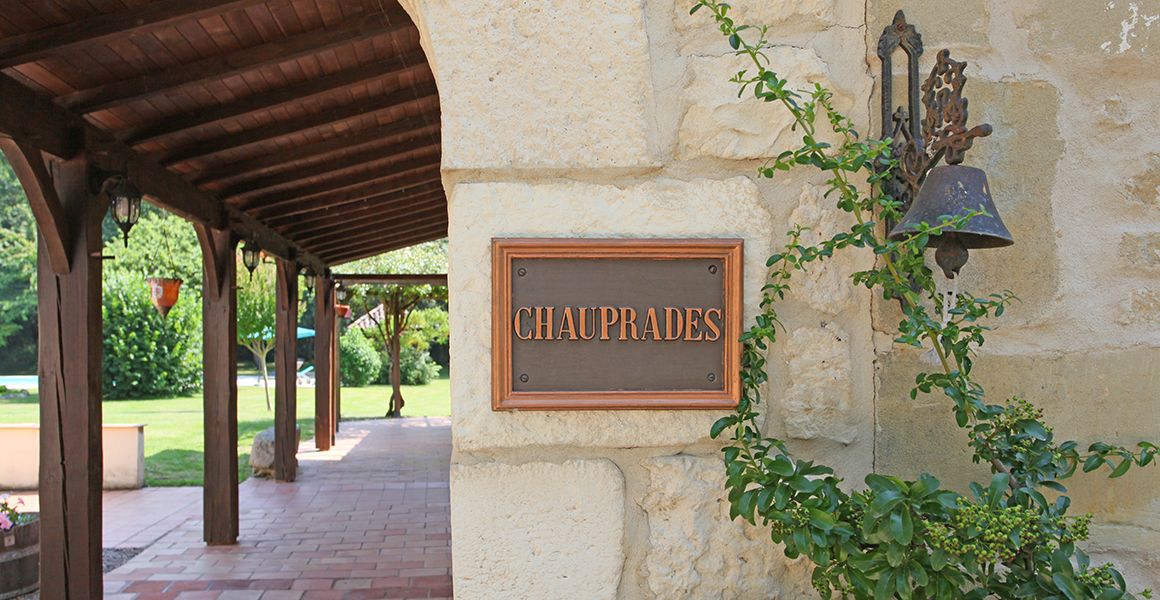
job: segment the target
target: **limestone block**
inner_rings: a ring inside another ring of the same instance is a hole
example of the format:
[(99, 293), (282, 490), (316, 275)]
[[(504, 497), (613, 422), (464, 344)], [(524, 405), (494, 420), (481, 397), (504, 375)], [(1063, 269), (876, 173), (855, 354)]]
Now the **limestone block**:
[(1160, 294), (1153, 290), (1145, 289), (1138, 289), (1131, 292), (1129, 296), (1121, 305), (1121, 316), (1118, 322), (1124, 325), (1136, 323), (1160, 323)]
[(442, 160), (444, 169), (491, 168), (585, 168), (650, 166), (655, 162), (649, 147), (648, 110), (652, 103), (649, 49), (641, 2), (543, 0), (450, 2), (446, 0), (408, 0), (404, 3), (418, 26), (440, 91), (443, 134)]
[[(849, 0), (786, 0), (777, 2), (763, 1), (731, 4), (731, 10), (727, 14), (737, 22), (759, 27), (764, 25), (769, 27), (768, 39), (781, 39), (789, 36), (815, 33), (837, 25), (845, 27), (860, 27), (866, 4)], [(674, 5), (674, 27), (680, 36), (683, 55), (703, 53), (712, 48), (726, 49), (724, 38), (707, 9), (702, 9), (694, 14), (689, 14), (694, 2), (688, 0), (675, 0)]]
[(456, 598), (568, 600), (580, 598), (595, 600), (615, 599), (623, 565), (624, 477), (618, 468), (608, 460), (570, 460), (562, 464), (536, 463), (517, 465), (493, 463), (471, 466), (451, 465), (452, 540)]
[(681, 598), (690, 600), (775, 599), (786, 600), (815, 597), (810, 584), (811, 564), (805, 559), (788, 560), (781, 552), (781, 546), (773, 544), (767, 527), (731, 521), (725, 487), (725, 470), (722, 460), (689, 456), (668, 456), (641, 461), (649, 473), (647, 492), (637, 503), (647, 512), (649, 543), (642, 576), (657, 599)]
[(1143, 162), (1146, 167), (1144, 171), (1132, 177), (1127, 183), (1127, 194), (1130, 199), (1148, 206), (1155, 206), (1160, 205), (1160, 156), (1150, 153)]
[(849, 421), (851, 398), (851, 354), (849, 337), (837, 323), (829, 322), (823, 327), (804, 327), (796, 329), (787, 343), (786, 354), (789, 358), (789, 369), (793, 384), (781, 397), (781, 413), (785, 420), (787, 436), (800, 439), (826, 438), (849, 444), (856, 436), (857, 431)]
[(1129, 232), (1122, 235), (1119, 251), (1121, 256), (1126, 259), (1131, 266), (1138, 267), (1153, 267), (1160, 266), (1160, 233), (1154, 232), (1139, 233), (1135, 232)]
[[(275, 436), (274, 427), (270, 427), (255, 435), (249, 460), (253, 475), (259, 477), (274, 477), (275, 447)], [(295, 425), (295, 448), (300, 444), (301, 428)]]
[[(803, 300), (814, 310), (835, 315), (855, 308), (852, 285), (850, 277), (855, 270), (854, 259), (857, 253), (841, 252), (823, 261), (811, 263), (807, 268), (803, 277), (795, 277), (792, 286), (794, 296)], [(823, 190), (805, 184), (799, 199), (799, 206), (791, 214), (790, 222), (810, 228), (802, 236), (801, 243), (815, 246), (841, 232), (849, 230), (854, 219), (831, 204), (822, 197)]]
[[(678, 158), (688, 159), (704, 155), (738, 160), (770, 157), (796, 147), (800, 141), (801, 132), (790, 131), (793, 120), (791, 113), (779, 106), (763, 102), (753, 97), (751, 88), (738, 98), (738, 85), (729, 80), (740, 71), (754, 67), (746, 58), (734, 56), (692, 58), (689, 63), (690, 82), (681, 95), (682, 102), (689, 107), (683, 116), (678, 133)], [(853, 98), (836, 87), (829, 74), (829, 68), (811, 48), (780, 46), (765, 50), (770, 62), (769, 68), (788, 80), (788, 88), (794, 90), (812, 90), (816, 83), (835, 91), (833, 102), (836, 109), (848, 115), (854, 105)], [(834, 144), (839, 143), (822, 116), (820, 125), (818, 139)]]
[(537, 184), (497, 183), (458, 184), (451, 190), (449, 201), (451, 246), (449, 259), (450, 295), (454, 304), (450, 318), (451, 342), (457, 349), (452, 358), (452, 409), (456, 450), (467, 451), (546, 445), (569, 445), (591, 447), (632, 447), (681, 446), (707, 440), (710, 427), (725, 411), (546, 411), (492, 412), (491, 407), (491, 238), (496, 237), (682, 238), (740, 238), (744, 240), (744, 323), (753, 318), (767, 270), (764, 263), (771, 252), (770, 232), (775, 230), (772, 218), (759, 201), (756, 185), (746, 177), (718, 180), (684, 181), (662, 178), (624, 187), (568, 182)]

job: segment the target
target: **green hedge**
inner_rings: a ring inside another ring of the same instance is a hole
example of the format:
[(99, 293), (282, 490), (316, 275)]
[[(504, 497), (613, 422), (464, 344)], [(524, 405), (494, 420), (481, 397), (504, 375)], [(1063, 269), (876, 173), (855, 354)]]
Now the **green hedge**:
[(340, 364), (342, 385), (347, 386), (359, 387), (371, 384), (378, 378), (382, 368), (382, 362), (379, 354), (371, 343), (359, 329), (349, 329), (340, 337)]

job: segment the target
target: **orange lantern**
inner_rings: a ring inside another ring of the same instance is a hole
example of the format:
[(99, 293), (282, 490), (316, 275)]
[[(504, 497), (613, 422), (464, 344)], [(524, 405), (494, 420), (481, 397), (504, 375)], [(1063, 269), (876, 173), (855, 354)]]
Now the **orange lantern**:
[(147, 281), (150, 287), (151, 292), (150, 297), (153, 304), (163, 318), (165, 318), (170, 310), (177, 302), (179, 295), (179, 289), (184, 280), (169, 278), (148, 278)]
[(343, 318), (349, 318), (351, 315), (351, 307), (348, 305), (342, 305), (340, 304), (335, 306), (336, 310), (336, 316)]

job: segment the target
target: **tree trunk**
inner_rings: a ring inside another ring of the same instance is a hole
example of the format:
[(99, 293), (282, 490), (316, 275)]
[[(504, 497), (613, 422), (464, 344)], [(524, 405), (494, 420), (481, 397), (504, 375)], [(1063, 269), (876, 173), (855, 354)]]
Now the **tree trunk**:
[(273, 409), (270, 398), (268, 379), (267, 364), (265, 354), (254, 353), (258, 361), (265, 390), (265, 397), (268, 411), (272, 411)]
[(390, 410), (387, 416), (393, 418), (401, 418), (401, 410), (404, 404), (401, 388), (401, 318), (397, 313), (392, 316), (393, 325), (390, 342), (390, 356), (391, 360), (390, 375), (390, 380), (392, 387), (392, 394), (390, 402)]

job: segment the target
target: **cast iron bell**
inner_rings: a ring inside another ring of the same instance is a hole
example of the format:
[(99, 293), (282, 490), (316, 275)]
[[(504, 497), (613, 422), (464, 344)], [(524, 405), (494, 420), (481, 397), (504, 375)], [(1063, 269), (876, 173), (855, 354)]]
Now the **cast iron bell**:
[(952, 280), (967, 260), (969, 248), (996, 248), (1014, 244), (1014, 240), (1000, 218), (994, 205), (984, 171), (974, 167), (953, 164), (934, 167), (928, 173), (908, 212), (888, 236), (891, 241), (897, 241), (919, 231), (918, 224), (936, 225), (945, 217), (955, 217), (980, 208), (988, 214), (974, 216), (959, 230), (951, 229), (930, 237), (927, 246), (938, 248), (935, 258), (947, 278)]

